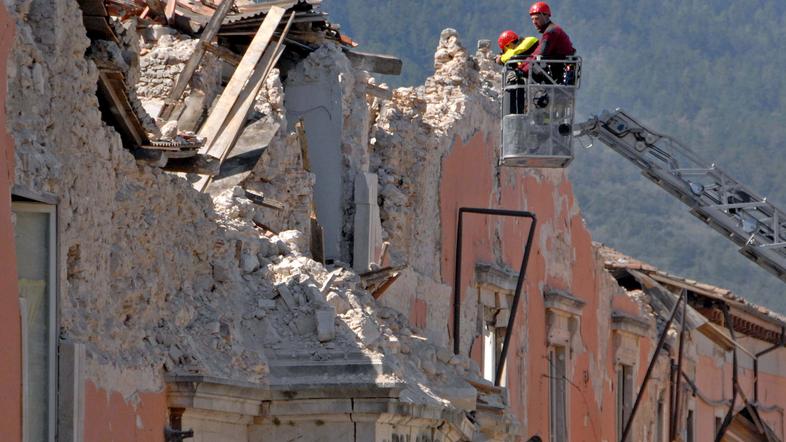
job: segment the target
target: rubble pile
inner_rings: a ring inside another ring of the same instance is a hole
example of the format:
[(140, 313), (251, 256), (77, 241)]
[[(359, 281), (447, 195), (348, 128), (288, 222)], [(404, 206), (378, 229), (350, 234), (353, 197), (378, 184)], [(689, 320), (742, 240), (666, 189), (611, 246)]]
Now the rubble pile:
[[(431, 332), (409, 324), (403, 312), (382, 305), (361, 287), (359, 276), (340, 260), (327, 267), (311, 259), (308, 244), (314, 177), (304, 167), (296, 134), (288, 133), (280, 74), (275, 69), (258, 95), (247, 137), (264, 126), (278, 126), (245, 187), (232, 187), (209, 195), (195, 191), (187, 177), (136, 162), (115, 131), (102, 121), (96, 96), (97, 64), (111, 63), (123, 72), (126, 81), (138, 80), (128, 96), (138, 96), (151, 116), (156, 114), (197, 41), (164, 27), (147, 28), (134, 45), (134, 21), (123, 25), (121, 43), (92, 43), (84, 36), (80, 8), (65, 0), (58, 0), (59, 26), (53, 30), (47, 5), (25, 2), (16, 3), (17, 35), (8, 69), (8, 125), (16, 144), (16, 183), (58, 195), (58, 241), (66, 267), (61, 275), (60, 338), (87, 344), (87, 377), (108, 391), (120, 391), (128, 399), (140, 391), (161, 391), (164, 374), (197, 374), (264, 384), (276, 381), (275, 365), (292, 360), (299, 365), (334, 360), (362, 360), (382, 368), (363, 376), (330, 377), (331, 382), (401, 385), (401, 401), (474, 411), (479, 393), (468, 381), (484, 385), (473, 362), (446, 349), (446, 333), (438, 340), (429, 339)], [(480, 100), (477, 66), (460, 45), (454, 32), (445, 32), (441, 40), (436, 74), (424, 88), (398, 90), (392, 103), (367, 98), (366, 87), (374, 82), (367, 73), (353, 69), (335, 42), (328, 42), (289, 75), (303, 75), (330, 65), (342, 85), (346, 198), (343, 254), (349, 259), (352, 224), (351, 184), (358, 172), (376, 171), (380, 178), (384, 229), (394, 248), (390, 257), (396, 263), (409, 263), (418, 273), (416, 286), (445, 291), (439, 282), (438, 224), (414, 220), (437, 220), (438, 165), (446, 136), (454, 136), (453, 127), (472, 127), (494, 114), (490, 111), (466, 115), (467, 100)], [(192, 80), (186, 95), (205, 113), (221, 85), (221, 64), (209, 56)], [(249, 199), (246, 190), (255, 190), (283, 202), (284, 209), (266, 208)], [(503, 392), (483, 391), (481, 401), (504, 410)], [(165, 139), (196, 127), (171, 127), (171, 122), (156, 121)], [(156, 132), (142, 110), (137, 109), (150, 133)], [(447, 316), (447, 303), (433, 310)], [(305, 373), (317, 380), (325, 380), (325, 374)], [(468, 125), (452, 125), (470, 118)]]

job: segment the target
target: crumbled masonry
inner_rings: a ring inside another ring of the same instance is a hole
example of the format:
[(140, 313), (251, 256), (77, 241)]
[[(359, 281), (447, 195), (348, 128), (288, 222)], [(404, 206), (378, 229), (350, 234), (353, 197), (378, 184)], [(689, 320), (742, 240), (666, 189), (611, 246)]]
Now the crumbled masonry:
[[(88, 350), (87, 376), (101, 388), (120, 392), (130, 401), (140, 392), (161, 390), (165, 374), (196, 374), (264, 384), (271, 380), (271, 364), (278, 360), (315, 361), (359, 357), (382, 361), (383, 370), (368, 382), (402, 385), (401, 401), (472, 410), (478, 393), (465, 379), (483, 383), (473, 362), (448, 350), (443, 342), (426, 339), (426, 331), (409, 324), (403, 313), (380, 304), (361, 288), (359, 276), (341, 261), (327, 267), (309, 258), (308, 243), (313, 175), (303, 169), (297, 138), (285, 130), (284, 89), (277, 70), (269, 76), (250, 117), (264, 126), (280, 126), (249, 179), (247, 187), (284, 203), (285, 209), (279, 213), (252, 203), (238, 186), (208, 195), (196, 192), (186, 177), (136, 163), (114, 130), (102, 121), (96, 97), (97, 63), (113, 63), (134, 87), (128, 95), (142, 104), (137, 110), (150, 137), (174, 138), (178, 130), (193, 130), (153, 119), (197, 41), (166, 27), (152, 27), (136, 36), (134, 22), (115, 25), (123, 37), (121, 43), (92, 43), (84, 35), (79, 8), (60, 0), (63, 23), (52, 30), (45, 7), (36, 3), (16, 3), (17, 36), (9, 66), (9, 128), (16, 142), (16, 182), (59, 195), (60, 249), (67, 266), (62, 281), (60, 336), (64, 341), (85, 342)], [(339, 76), (344, 103), (345, 215), (341, 253), (351, 260), (352, 180), (357, 172), (373, 170), (379, 173), (385, 238), (396, 244), (390, 255), (393, 263), (408, 263), (423, 281), (419, 286), (445, 290), (437, 281), (435, 226), (412, 222), (416, 213), (433, 215), (436, 183), (421, 183), (427, 198), (410, 208), (404, 192), (414, 184), (400, 175), (407, 160), (429, 165), (441, 154), (440, 146), (421, 127), (428, 124), (435, 134), (444, 134), (459, 117), (473, 120), (467, 127), (490, 120), (494, 111), (475, 106), (482, 96), (476, 67), (453, 33), (441, 38), (436, 76), (424, 88), (396, 90), (393, 104), (367, 98), (365, 86), (375, 81), (365, 72), (355, 71), (338, 48), (328, 42), (289, 74), (291, 78), (330, 67)], [(202, 114), (221, 88), (221, 63), (208, 54), (185, 94)], [(422, 148), (399, 159), (379, 146), (414, 135), (406, 144)], [(410, 235), (419, 235), (432, 248), (415, 253)], [(481, 394), (481, 400), (504, 408), (504, 398)], [(360, 382), (355, 375), (330, 382)], [(333, 271), (333, 283), (320, 290)], [(462, 114), (471, 104), (473, 115)], [(485, 85), (482, 94), (494, 93)]]

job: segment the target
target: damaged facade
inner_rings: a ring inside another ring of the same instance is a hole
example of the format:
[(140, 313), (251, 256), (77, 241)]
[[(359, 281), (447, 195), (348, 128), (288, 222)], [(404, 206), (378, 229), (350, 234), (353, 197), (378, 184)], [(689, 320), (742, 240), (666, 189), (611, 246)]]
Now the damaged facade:
[[(232, 441), (325, 440), (392, 441), (524, 440), (534, 434), (553, 440), (618, 441), (676, 294), (685, 288), (694, 322), (687, 334), (681, 378), (672, 374), (680, 343), (673, 324), (637, 415), (630, 440), (666, 440), (670, 425), (684, 441), (714, 432), (718, 420), (745, 440), (783, 440), (783, 399), (775, 393), (785, 383), (782, 320), (709, 287), (667, 276), (592, 244), (564, 171), (498, 168), (499, 73), (487, 44), (472, 55), (452, 29), (442, 33), (435, 56), (435, 73), (423, 86), (390, 90), (371, 76), (397, 70), (394, 58), (358, 53), (318, 9), (319, 1), (274, 1), (228, 8), (185, 2), (134, 4), (57, 0), (54, 6), (31, 2), (11, 3), (7, 16), (7, 87), (0, 173), (0, 255), (14, 272), (3, 272), (0, 338), (11, 356), (1, 363), (5, 440), (161, 440)], [(530, 221), (470, 214), (464, 225), (460, 310), (453, 304), (457, 213), (462, 206), (532, 211), (538, 219), (516, 321), (508, 322)], [(511, 336), (501, 386), (493, 382), (505, 335)], [(179, 95), (178, 77), (194, 69)], [(227, 14), (211, 28), (211, 15)], [(758, 354), (756, 366), (745, 355)]]

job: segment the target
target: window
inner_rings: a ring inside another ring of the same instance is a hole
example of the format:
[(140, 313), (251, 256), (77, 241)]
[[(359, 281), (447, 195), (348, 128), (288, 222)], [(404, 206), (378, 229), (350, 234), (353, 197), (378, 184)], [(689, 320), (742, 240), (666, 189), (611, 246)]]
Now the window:
[(53, 441), (55, 436), (56, 336), (56, 278), (55, 268), (56, 250), (55, 205), (24, 202), (14, 202), (12, 208), (14, 215), (14, 229), (22, 329), (23, 441)]
[(686, 439), (685, 437), (686, 442), (695, 442), (694, 431), (694, 411), (691, 409), (689, 409), (687, 414), (686, 423)]
[[(491, 321), (483, 323), (483, 374), (485, 379), (494, 382), (496, 375), (497, 365), (500, 358), (504, 341), (507, 331), (507, 327), (497, 327), (499, 322), (498, 318), (503, 312), (499, 310), (494, 310), (493, 316), (488, 314), (488, 308), (486, 314), (491, 317)], [(500, 382), (500, 386), (506, 386), (507, 374), (506, 370), (507, 366), (503, 366), (502, 375)]]
[[(631, 365), (619, 364), (617, 372), (617, 425), (618, 437), (621, 438), (627, 420), (632, 410), (633, 394), (633, 368)], [(625, 442), (631, 440), (629, 435)]]
[(549, 419), (550, 423), (550, 442), (566, 442), (568, 438), (566, 413), (567, 395), (566, 386), (567, 374), (566, 351), (564, 346), (554, 346), (549, 353), (549, 365), (550, 395), (549, 397), (550, 409)]

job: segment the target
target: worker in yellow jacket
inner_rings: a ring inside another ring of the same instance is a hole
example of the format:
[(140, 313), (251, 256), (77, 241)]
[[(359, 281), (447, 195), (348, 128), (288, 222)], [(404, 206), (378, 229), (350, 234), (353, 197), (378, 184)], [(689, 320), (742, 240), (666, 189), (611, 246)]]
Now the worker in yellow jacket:
[[(533, 53), (538, 46), (539, 40), (535, 37), (529, 36), (521, 39), (513, 30), (506, 30), (498, 37), (498, 44), (502, 53), (496, 57), (495, 61), (499, 64), (505, 64), (519, 58), (524, 59)], [(519, 114), (524, 112), (526, 99), (525, 88), (515, 86), (525, 84), (525, 79), (522, 71), (516, 65), (512, 66), (506, 66), (505, 75), (505, 92), (503, 95), (503, 110), (504, 114), (509, 114), (514, 113)]]
[(501, 53), (496, 59), (497, 63), (502, 64), (506, 63), (512, 59), (521, 57), (523, 58), (529, 56), (536, 49), (539, 42), (538, 38), (531, 36), (526, 37), (522, 39), (512, 30), (507, 30), (500, 34), (498, 41)]

